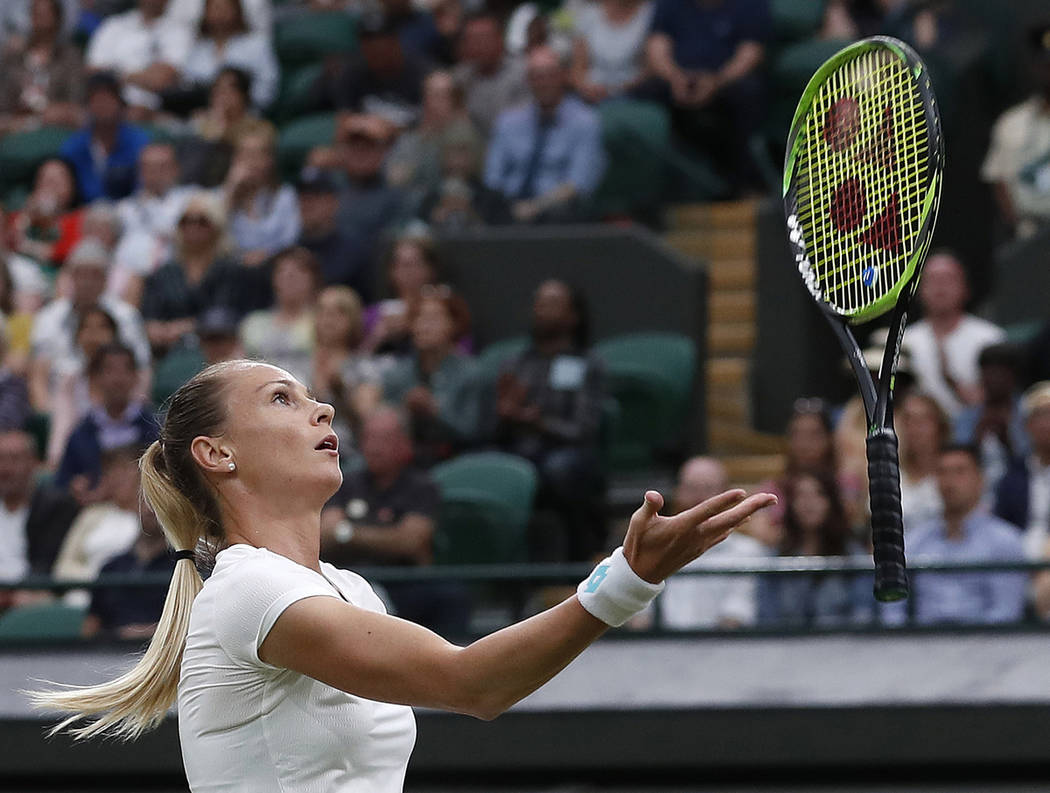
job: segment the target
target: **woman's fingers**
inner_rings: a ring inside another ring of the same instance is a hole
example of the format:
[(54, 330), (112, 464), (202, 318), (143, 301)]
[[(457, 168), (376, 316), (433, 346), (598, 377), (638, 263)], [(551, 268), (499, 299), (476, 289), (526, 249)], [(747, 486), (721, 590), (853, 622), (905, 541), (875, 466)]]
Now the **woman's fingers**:
[(657, 515), (659, 511), (663, 506), (664, 501), (662, 496), (658, 491), (650, 490), (645, 492), (643, 503), (635, 512), (632, 516), (631, 522), (640, 521), (644, 524)]
[(746, 497), (746, 492), (741, 489), (731, 489), (710, 498), (676, 515), (674, 519), (679, 522), (691, 525), (697, 525), (708, 519), (741, 502)]
[(767, 493), (759, 493), (746, 498), (727, 509), (700, 523), (699, 526), (706, 532), (717, 532), (728, 531), (738, 525), (759, 510), (777, 503), (777, 496)]

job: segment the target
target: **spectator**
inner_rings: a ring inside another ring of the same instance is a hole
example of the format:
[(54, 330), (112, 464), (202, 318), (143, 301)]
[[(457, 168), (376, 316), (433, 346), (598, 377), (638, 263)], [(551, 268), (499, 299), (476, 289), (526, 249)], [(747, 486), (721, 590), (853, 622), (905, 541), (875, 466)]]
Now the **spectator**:
[(31, 412), (27, 385), (23, 376), (14, 371), (8, 361), (8, 346), (6, 324), (0, 315), (0, 432), (4, 432), (22, 427)]
[[(380, 406), (365, 420), (360, 444), (366, 467), (347, 476), (342, 486), (322, 511), (321, 556), (339, 567), (370, 564), (406, 566), (427, 566), (433, 562), (433, 540), (440, 497), (436, 486), (427, 473), (412, 465), (413, 449), (407, 420), (393, 408)], [(461, 585), (456, 582), (426, 581), (387, 584), (387, 592), (398, 616), (424, 625), (444, 635), (462, 635), (467, 623), (468, 605)]]
[(399, 39), (398, 32), (391, 19), (380, 14), (366, 14), (359, 23), (359, 52), (349, 56), (339, 64), (334, 71), (324, 76), (319, 87), (326, 107), (377, 116), (398, 128), (408, 128), (418, 120), (422, 101), (422, 84), (429, 68), (420, 54), (404, 47)]
[(575, 20), (572, 65), (572, 84), (578, 94), (586, 101), (593, 103), (624, 94), (640, 86), (646, 77), (645, 45), (653, 17), (654, 7), (651, 0), (599, 0), (581, 7)]
[[(66, 536), (51, 573), (55, 579), (70, 581), (94, 580), (107, 560), (128, 550), (134, 543), (139, 533), (139, 507), (140, 501), (138, 457), (142, 449), (136, 445), (111, 447), (100, 454), (97, 498), (80, 512)], [(67, 593), (67, 602), (86, 606), (90, 597), (85, 590)]]
[(122, 229), (122, 235), (114, 256), (115, 264), (110, 276), (110, 289), (134, 305), (140, 304), (145, 279), (173, 256), (177, 222), (193, 189), (177, 185), (179, 174), (175, 148), (171, 143), (151, 143), (143, 148), (139, 156), (138, 168), (140, 187), (135, 193), (121, 201), (117, 209)]
[(77, 178), (78, 189), (85, 201), (93, 201), (98, 198), (120, 199), (132, 193), (137, 187), (136, 169), (140, 151), (150, 140), (145, 130), (125, 122), (125, 108), (118, 81), (109, 73), (96, 73), (88, 79), (86, 88), (88, 121), (86, 127), (69, 137), (61, 147), (62, 156), (71, 162)]
[(950, 422), (937, 401), (930, 396), (919, 391), (911, 391), (899, 400), (896, 410), (896, 420), (899, 443), (901, 501), (905, 530), (923, 525), (941, 517), (942, 509), (937, 483), (936, 474), (940, 450), (950, 439)]
[(465, 112), (462, 93), (449, 71), (433, 71), (423, 81), (423, 100), (421, 118), (417, 127), (400, 135), (389, 154), (386, 161), (387, 177), (390, 184), (406, 189), (418, 200), (428, 191), (437, 187), (441, 176), (441, 146), (448, 135), (472, 138), (475, 146), (480, 147), (482, 142)]
[(451, 55), (449, 45), (439, 31), (430, 10), (421, 10), (410, 0), (380, 0), (380, 5), (390, 27), (395, 30), (404, 51), (417, 53), (430, 63), (447, 61)]
[(301, 222), (301, 229), (298, 244), (311, 252), (319, 262), (322, 282), (327, 285), (341, 284), (351, 287), (363, 300), (371, 296), (370, 271), (370, 247), (368, 241), (356, 232), (342, 228), (337, 223), (339, 207), (339, 184), (331, 173), (308, 165), (300, 175), (297, 185), (297, 197)]
[(969, 291), (966, 276), (961, 263), (952, 252), (940, 251), (932, 254), (926, 262), (918, 293), (923, 312), (923, 319), (907, 326), (901, 349), (907, 351), (912, 362), (918, 388), (935, 398), (952, 421), (966, 405), (975, 405), (979, 398), (977, 359), (982, 348), (1005, 340), (1005, 332), (996, 325), (965, 312)]
[(469, 331), (469, 310), (464, 300), (450, 291), (447, 286), (426, 288), (408, 318), (413, 344), (413, 354), (400, 360), (383, 375), (383, 396), (386, 401), (401, 405), (410, 415), (417, 462), (427, 467), (450, 456), (477, 440), (481, 391), (481, 381), (475, 360), (457, 351), (455, 343)]
[(402, 191), (388, 184), (383, 173), (383, 163), (392, 143), (393, 133), (391, 126), (379, 117), (348, 114), (341, 117), (338, 123), (336, 145), (339, 167), (345, 171), (345, 185), (340, 194), (338, 221), (340, 228), (360, 236), (370, 247), (376, 244), (382, 232), (404, 218), (407, 213), (407, 200)]
[(90, 386), (98, 401), (72, 432), (55, 478), (55, 486), (68, 487), (81, 504), (95, 503), (105, 492), (98, 489), (102, 453), (119, 446), (131, 446), (140, 452), (158, 437), (158, 427), (152, 411), (140, 400), (133, 397), (137, 374), (135, 358), (129, 348), (119, 344), (112, 344), (100, 349), (89, 364)]
[(115, 320), (118, 331), (118, 340), (132, 349), (144, 383), (148, 383), (150, 352), (141, 317), (134, 307), (120, 300), (104, 294), (107, 279), (109, 259), (105, 248), (95, 240), (85, 238), (73, 251), (66, 266), (71, 287), (69, 298), (57, 298), (37, 313), (32, 330), (32, 353), (29, 372), (30, 396), (35, 409), (41, 412), (50, 411), (52, 402), (51, 396), (61, 374), (77, 370), (81, 364), (76, 347), (76, 333), (82, 314), (91, 307), (100, 306)]
[(143, 293), (142, 311), (151, 345), (161, 355), (185, 335), (192, 332), (197, 316), (210, 307), (218, 305), (232, 309), (239, 315), (245, 312), (249, 298), (246, 271), (230, 258), (230, 244), (226, 232), (226, 219), (221, 203), (213, 196), (202, 191), (195, 193), (189, 198), (178, 223), (175, 242), (176, 258), (147, 278)]
[(55, 471), (60, 461), (73, 428), (90, 409), (92, 402), (89, 379), (87, 373), (88, 363), (101, 347), (118, 342), (118, 331), (116, 321), (103, 307), (97, 305), (85, 308), (78, 316), (73, 353), (56, 363), (55, 381), (50, 418), (50, 428), (46, 456), (47, 468)]
[(124, 85), (123, 95), (138, 115), (148, 115), (161, 108), (161, 95), (177, 85), (192, 42), (192, 33), (189, 28), (164, 17), (166, 0), (138, 0), (136, 9), (107, 17), (92, 36), (87, 48), (86, 65), (93, 71), (113, 72), (119, 76)]
[[(1024, 561), (1025, 555), (1016, 527), (980, 510), (979, 505), (983, 489), (979, 454), (976, 448), (952, 444), (941, 451), (937, 466), (937, 481), (944, 510), (944, 516), (917, 528), (908, 539), (910, 559), (934, 562), (1010, 563)], [(914, 617), (919, 624), (998, 624), (1018, 621), (1023, 616), (1027, 576), (1024, 572), (946, 573), (918, 573), (913, 576)]]
[(1022, 529), (1025, 554), (1030, 559), (1043, 559), (1050, 532), (1050, 382), (1039, 382), (1027, 390), (1022, 399), (1021, 408), (1032, 450), (1027, 456), (1015, 460), (1000, 482), (996, 492), (995, 515)]
[(552, 508), (562, 521), (568, 556), (571, 560), (586, 560), (606, 539), (598, 505), (603, 489), (597, 446), (604, 397), (603, 366), (589, 351), (589, 318), (582, 293), (562, 281), (548, 280), (539, 285), (533, 301), (532, 341), (527, 350), (504, 366), (499, 376), (494, 440), (501, 449), (528, 458), (536, 465), (540, 476), (539, 504)]
[(8, 248), (13, 252), (29, 258), (46, 271), (61, 265), (80, 238), (83, 212), (78, 206), (80, 202), (74, 173), (69, 163), (59, 158), (48, 158), (37, 168), (32, 189), (22, 209), (9, 215), (7, 227)]
[(252, 107), (250, 94), (252, 78), (244, 71), (234, 67), (224, 67), (217, 75), (208, 93), (208, 105), (193, 114), (190, 127), (195, 136), (179, 143), (179, 161), (184, 181), (207, 187), (215, 187), (222, 183), (228, 172), (236, 144), (243, 136), (269, 124), (258, 116)]
[[(206, 0), (168, 0), (166, 14), (168, 18), (180, 24), (190, 28), (197, 28), (201, 23), (205, 13)], [(244, 19), (253, 31), (267, 36), (271, 34), (273, 12), (272, 8), (273, 0), (241, 0)]]
[(200, 369), (204, 366), (245, 357), (240, 345), (238, 316), (230, 309), (222, 306), (215, 306), (208, 309), (197, 319), (196, 331), (203, 359)]
[(509, 56), (505, 52), (502, 25), (498, 16), (491, 12), (481, 11), (465, 20), (460, 42), (460, 62), (455, 69), (454, 74), (464, 93), (468, 113), (476, 126), (484, 135), (488, 134), (503, 111), (529, 99), (525, 65), (521, 59)]
[[(48, 574), (64, 538), (78, 511), (77, 504), (68, 495), (38, 479), (39, 462), (35, 443), (31, 435), (20, 429), (0, 431), (0, 581), (19, 581), (29, 574)], [(0, 592), (0, 610), (11, 604), (11, 592)]]
[[(162, 612), (167, 590), (167, 585), (140, 586), (130, 589), (118, 586), (94, 589), (81, 634), (86, 638), (110, 636), (120, 639), (147, 639), (152, 636)], [(170, 575), (174, 569), (175, 561), (169, 550), (159, 523), (148, 504), (143, 503), (139, 509), (139, 530), (137, 538), (129, 549), (113, 557), (100, 568), (99, 577), (113, 575), (132, 578)]]
[(497, 120), (485, 167), (485, 184), (500, 193), (510, 202), (514, 219), (520, 222), (567, 221), (580, 216), (580, 202), (597, 188), (604, 170), (604, 152), (602, 148), (600, 123), (596, 114), (577, 98), (567, 95), (568, 75), (558, 55), (546, 46), (534, 49), (528, 56), (528, 79), (533, 101), (524, 106), (507, 110)]
[(375, 408), (381, 399), (383, 365), (375, 358), (362, 352), (359, 347), (363, 337), (363, 312), (361, 300), (353, 290), (344, 285), (328, 286), (320, 292), (314, 317), (314, 347), (310, 382), (316, 399), (332, 404), (335, 409), (333, 427), (340, 439), (340, 454), (347, 461), (354, 450), (351, 440), (359, 434), (361, 420)]
[(405, 230), (395, 241), (388, 259), (386, 269), (395, 297), (369, 306), (365, 312), (366, 335), (362, 348), (371, 353), (404, 355), (411, 351), (411, 334), (408, 317), (413, 314), (426, 286), (436, 285), (439, 281), (436, 243), (425, 227), (414, 226)]
[(183, 73), (184, 82), (195, 87), (205, 87), (213, 82), (223, 67), (233, 66), (241, 69), (251, 76), (251, 99), (256, 108), (265, 109), (276, 99), (279, 79), (279, 70), (268, 32), (254, 31), (248, 26), (240, 0), (205, 0), (204, 11), (197, 29), (197, 37), (188, 54)]
[(1027, 36), (1031, 56), (1035, 91), (1025, 101), (1010, 108), (1001, 115), (993, 128), (988, 152), (981, 170), (982, 178), (993, 185), (995, 196), (1002, 218), (1018, 237), (1032, 236), (1038, 228), (1050, 219), (1050, 23), (1031, 27)]
[[(0, 39), (3, 39), (6, 45), (13, 48), (24, 46), (26, 42), (31, 36), (33, 26), (34, 4), (35, 0), (6, 0), (0, 6)], [(77, 30), (81, 13), (80, 0), (61, 0), (61, 34), (66, 38), (71, 38)]]
[(455, 230), (477, 226), (510, 223), (511, 217), (507, 202), (501, 194), (488, 188), (481, 179), (481, 172), (483, 148), (474, 132), (460, 128), (450, 130), (442, 138), (439, 154), (441, 166), (440, 184), (424, 196), (417, 215), (434, 228)]
[(765, 58), (765, 42), (769, 34), (769, 10), (766, 0), (704, 0), (700, 2), (683, 2), (679, 0), (657, 0), (650, 34), (646, 47), (649, 70), (655, 76), (660, 96), (672, 106), (672, 120), (681, 138), (716, 154), (729, 153), (726, 159), (733, 169), (724, 175), (746, 187), (754, 169), (747, 152), (748, 141), (758, 130), (764, 105), (759, 69)]
[[(27, 369), (30, 349), (31, 334), (35, 311), (39, 309), (35, 292), (42, 285), (34, 284), (17, 284), (14, 272), (21, 269), (25, 262), (16, 262), (19, 256), (11, 254), (4, 255), (2, 243), (0, 243), (0, 317), (5, 324), (7, 343), (6, 362), (15, 372), (24, 375)], [(43, 280), (39, 273), (34, 273), (33, 280)], [(0, 209), (0, 229), (3, 225), (2, 212)], [(28, 265), (35, 269), (35, 265)]]
[[(757, 579), (753, 576), (694, 575), (690, 576), (675, 576), (668, 580), (661, 601), (662, 627), (673, 630), (718, 628), (735, 629), (754, 625), (757, 614)], [(712, 457), (693, 457), (680, 468), (674, 494), (672, 511), (677, 513), (729, 489), (728, 475), (723, 465)], [(683, 572), (721, 566), (728, 566), (767, 557), (769, 552), (765, 544), (737, 530), (719, 544), (710, 549), (700, 558), (683, 568)]]
[(33, 0), (31, 7), (31, 29), (24, 45), (12, 41), (0, 59), (0, 71), (5, 79), (0, 91), (0, 131), (9, 132), (31, 128), (41, 125), (78, 126), (82, 120), (80, 107), (83, 101), (83, 65), (78, 51), (68, 40), (63, 30), (63, 8), (60, 0)]
[(290, 185), (281, 184), (276, 167), (276, 131), (270, 126), (257, 128), (238, 139), (233, 161), (226, 179), (225, 188), (230, 214), (230, 229), (244, 265), (257, 266), (278, 251), (294, 244), (300, 231), (299, 209), (295, 191)]
[(1019, 352), (1012, 345), (998, 344), (983, 348), (979, 360), (981, 403), (963, 410), (957, 418), (954, 427), (954, 441), (979, 448), (987, 496), (992, 496), (1000, 480), (1014, 459), (1027, 457), (1030, 449), (1024, 426), (1019, 389), (1021, 360)]
[(303, 248), (289, 248), (277, 254), (274, 259), (272, 282), (275, 304), (272, 309), (258, 311), (248, 314), (241, 323), (240, 338), (247, 357), (262, 359), (289, 372), (302, 382), (309, 382), (311, 357), (314, 344), (314, 309), (318, 287), (319, 275), (317, 261), (311, 253)]
[[(844, 556), (852, 551), (849, 545), (849, 530), (844, 509), (835, 479), (825, 473), (803, 472), (794, 476), (788, 483), (788, 506), (784, 518), (784, 534), (780, 549), (782, 556)], [(759, 587), (759, 622), (781, 626), (825, 626), (846, 624), (854, 618), (856, 603), (853, 584), (849, 576), (816, 574), (811, 576), (779, 576), (762, 578)]]

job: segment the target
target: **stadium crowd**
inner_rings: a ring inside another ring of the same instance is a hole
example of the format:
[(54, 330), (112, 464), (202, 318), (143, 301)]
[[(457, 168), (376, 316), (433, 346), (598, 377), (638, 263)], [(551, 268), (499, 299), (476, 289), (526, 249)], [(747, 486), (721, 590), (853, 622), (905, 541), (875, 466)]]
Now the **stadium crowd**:
[[(33, 573), (71, 581), (172, 569), (154, 517), (140, 509), (135, 459), (157, 435), (157, 413), (173, 390), (207, 364), (245, 356), (281, 365), (335, 407), (345, 483), (322, 516), (322, 557), (339, 564), (432, 565), (441, 495), (429, 471), (467, 451), (496, 449), (527, 459), (539, 476), (537, 507), (551, 525), (534, 534), (532, 560), (589, 560), (608, 543), (600, 442), (607, 391), (601, 362), (590, 348), (586, 294), (556, 277), (535, 285), (529, 341), (488, 378), (477, 360), (469, 306), (445, 277), (439, 254), (441, 232), (495, 225), (623, 219), (604, 201), (617, 113), (656, 111), (669, 121), (677, 155), (714, 166), (717, 198), (765, 192), (762, 139), (774, 104), (765, 70), (768, 50), (779, 43), (768, 0), (568, 0), (562, 5), (473, 0), (136, 0), (9, 0), (0, 6), (0, 156), (22, 167), (3, 181), (0, 275), (0, 579), (14, 583)], [(966, 270), (950, 250), (931, 255), (921, 286), (922, 319), (907, 330), (898, 412), (909, 551), (936, 560), (1007, 562), (1050, 557), (1050, 382), (1050, 358), (1049, 329), (1026, 350), (1005, 343), (1005, 331), (971, 314)], [(780, 508), (696, 563), (700, 566), (780, 555), (869, 557), (862, 408), (800, 399), (788, 427), (785, 475), (767, 485), (782, 495)], [(681, 578), (668, 587), (661, 619), (668, 628), (901, 623), (902, 611), (874, 608), (866, 582), (848, 576), (772, 577)], [(1050, 28), (1038, 27), (1025, 38), (1034, 60), (1034, 94), (997, 121), (981, 176), (994, 188), (1005, 235), (1033, 235), (1050, 217)], [(917, 621), (989, 623), (1050, 616), (1050, 574), (924, 573), (915, 581)], [(951, 52), (971, 28), (956, 3), (830, 0), (796, 5), (819, 9), (812, 40), (833, 44), (878, 31), (900, 35), (932, 58)], [(62, 596), (88, 609), (84, 635), (139, 637), (149, 632), (163, 598), (104, 589)], [(386, 592), (397, 613), (443, 629), (461, 630), (469, 619), (470, 591), (454, 582), (393, 583)], [(681, 468), (674, 501), (683, 506), (726, 487), (726, 474), (716, 460), (696, 457)], [(0, 612), (52, 597), (47, 591), (0, 589)], [(671, 181), (663, 198), (689, 197), (690, 186)]]

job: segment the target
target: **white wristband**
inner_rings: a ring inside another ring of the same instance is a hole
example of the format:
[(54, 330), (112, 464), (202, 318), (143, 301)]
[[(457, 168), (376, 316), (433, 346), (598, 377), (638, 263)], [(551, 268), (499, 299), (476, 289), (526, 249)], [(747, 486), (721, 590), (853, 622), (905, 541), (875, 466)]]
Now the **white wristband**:
[(664, 588), (664, 583), (652, 584), (639, 577), (630, 566), (625, 557), (621, 546), (614, 551), (612, 555), (598, 564), (590, 576), (578, 585), (577, 596), (584, 609), (600, 620), (613, 627), (618, 627), (647, 607)]

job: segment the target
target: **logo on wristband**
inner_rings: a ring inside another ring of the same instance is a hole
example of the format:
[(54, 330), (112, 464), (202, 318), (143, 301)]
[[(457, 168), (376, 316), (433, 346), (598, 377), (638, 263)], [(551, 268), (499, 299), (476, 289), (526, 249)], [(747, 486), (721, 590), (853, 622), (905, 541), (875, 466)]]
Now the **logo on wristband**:
[(609, 565), (603, 564), (595, 568), (588, 581), (585, 590), (586, 593), (593, 593), (597, 591), (603, 580), (607, 577)]

